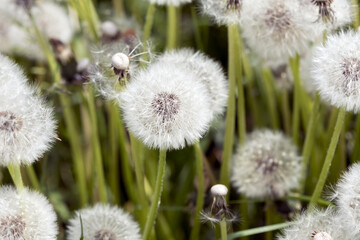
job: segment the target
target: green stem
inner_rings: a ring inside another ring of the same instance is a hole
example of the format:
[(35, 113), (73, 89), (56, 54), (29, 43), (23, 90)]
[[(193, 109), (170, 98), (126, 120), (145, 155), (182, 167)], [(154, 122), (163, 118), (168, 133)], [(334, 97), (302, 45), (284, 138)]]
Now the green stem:
[(190, 237), (191, 240), (195, 240), (199, 239), (200, 227), (200, 212), (203, 208), (204, 203), (205, 187), (204, 171), (203, 160), (203, 156), (201, 148), (201, 147), (198, 141), (194, 144), (195, 152), (196, 167), (197, 177), (198, 187), (197, 191), (197, 195), (196, 208), (194, 216), (195, 217), (193, 226)]
[(167, 17), (168, 21), (167, 30), (167, 50), (169, 50), (173, 49), (177, 47), (178, 27), (178, 21), (177, 8), (173, 5), (171, 4), (167, 6)]
[(293, 105), (292, 126), (292, 130), (293, 142), (297, 144), (299, 140), (300, 122), (300, 111), (301, 93), (300, 72), (300, 59), (298, 55), (295, 57), (290, 59), (290, 64), (294, 80), (294, 96)]
[(22, 192), (24, 188), (22, 179), (20, 165), (17, 165), (11, 164), (7, 166), (10, 174), (17, 189), (18, 193), (20, 193)]
[(312, 196), (308, 209), (312, 210), (315, 206), (318, 200), (319, 199), (327, 178), (328, 173), (331, 165), (337, 145), (339, 138), (344, 122), (344, 121), (346, 114), (346, 110), (343, 108), (341, 108), (338, 114), (338, 115), (335, 127), (327, 153), (320, 176)]
[(304, 144), (303, 146), (302, 155), (302, 177), (300, 183), (300, 193), (303, 193), (305, 188), (305, 184), (307, 176), (307, 171), (309, 163), (312, 150), (314, 146), (316, 128), (316, 124), (319, 112), (320, 102), (320, 98), (318, 94), (316, 93), (313, 107), (309, 122), (308, 121), (308, 126)]
[(33, 188), (40, 192), (41, 190), (39, 182), (34, 169), (33, 166), (34, 165), (27, 165), (26, 168), (28, 178), (29, 178)]
[(353, 26), (355, 31), (357, 31), (359, 26), (360, 26), (359, 11), (359, 4), (358, 0), (351, 0), (353, 8)]
[(159, 206), (160, 206), (162, 189), (163, 189), (163, 183), (165, 175), (166, 163), (166, 150), (160, 150), (158, 168), (158, 170), (154, 192), (152, 198), (152, 202), (150, 210), (147, 219), (143, 235), (143, 240), (147, 240), (149, 237), (152, 229), (155, 223), (155, 220)]
[(263, 72), (263, 82), (265, 89), (266, 100), (268, 107), (271, 123), (272, 128), (275, 129), (279, 129), (280, 127), (277, 111), (276, 106), (276, 99), (273, 87), (272, 86), (273, 82), (274, 82), (272, 74), (270, 70), (271, 69), (265, 68)]
[(195, 37), (196, 44), (197, 48), (203, 51), (205, 50), (202, 38), (201, 31), (199, 24), (199, 22), (196, 10), (194, 6), (192, 6), (191, 9), (191, 14), (194, 27)]
[(143, 41), (144, 44), (148, 41), (150, 37), (153, 24), (155, 12), (156, 9), (155, 4), (151, 3), (150, 4), (148, 7), (146, 18), (146, 21), (144, 26)]
[(223, 151), (222, 156), (222, 160), (220, 176), (220, 183), (225, 185), (225, 186), (229, 187), (229, 174), (230, 170), (229, 167), (232, 155), (234, 138), (235, 124), (235, 98), (236, 76), (236, 65), (235, 67), (236, 59), (236, 52), (235, 46), (236, 34), (238, 34), (238, 25), (229, 25), (228, 27), (229, 57), (228, 68), (229, 68), (228, 72), (229, 78), (229, 95), (227, 105), (226, 122), (225, 137)]
[(115, 10), (115, 14), (118, 16), (120, 16), (120, 17), (125, 15), (125, 12), (123, 0), (113, 0), (113, 5)]
[(283, 115), (283, 119), (285, 131), (286, 134), (289, 135), (291, 134), (291, 116), (289, 104), (289, 95), (288, 91), (284, 89), (281, 94), (282, 96), (282, 103)]
[(360, 160), (360, 148), (356, 146), (360, 146), (360, 115), (357, 115), (356, 119), (355, 134), (355, 139), (354, 143), (353, 150), (351, 157), (351, 163), (354, 163)]
[(279, 230), (290, 226), (294, 223), (291, 222), (287, 222), (285, 223), (281, 223), (268, 226), (266, 226), (250, 229), (237, 232), (229, 234), (227, 239), (229, 240), (247, 236), (250, 236), (258, 234), (265, 233), (271, 231)]
[(226, 240), (228, 239), (227, 234), (227, 227), (226, 220), (224, 219), (220, 222), (221, 236), (221, 240)]

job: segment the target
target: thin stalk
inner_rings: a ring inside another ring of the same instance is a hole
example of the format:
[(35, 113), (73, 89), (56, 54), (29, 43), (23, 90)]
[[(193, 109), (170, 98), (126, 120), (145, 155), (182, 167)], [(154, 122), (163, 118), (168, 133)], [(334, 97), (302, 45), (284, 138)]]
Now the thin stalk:
[(226, 221), (224, 218), (220, 223), (221, 236), (221, 240), (226, 240), (228, 239), (227, 234), (227, 226)]
[(266, 226), (250, 229), (237, 232), (229, 234), (227, 239), (229, 240), (238, 238), (242, 237), (255, 235), (268, 232), (273, 231), (279, 230), (290, 226), (294, 223), (291, 222), (287, 222), (285, 223), (281, 223), (268, 226)]
[(235, 124), (235, 98), (236, 76), (236, 65), (235, 67), (236, 59), (236, 51), (235, 46), (236, 36), (234, 35), (238, 34), (238, 25), (228, 25), (228, 39), (229, 55), (228, 68), (229, 68), (228, 72), (229, 78), (229, 95), (227, 105), (226, 122), (225, 137), (223, 151), (222, 156), (222, 160), (220, 176), (220, 183), (225, 185), (225, 186), (229, 187), (229, 174), (230, 170), (229, 167), (232, 155), (234, 138)]
[(40, 185), (34, 169), (33, 166), (34, 165), (27, 165), (26, 167), (27, 175), (32, 185), (32, 187), (38, 191), (41, 191)]
[(351, 1), (353, 8), (353, 27), (355, 31), (357, 31), (360, 25), (359, 10), (359, 4), (358, 0), (351, 0)]
[(163, 183), (165, 175), (166, 163), (166, 150), (160, 150), (158, 168), (158, 170), (154, 192), (152, 198), (152, 202), (150, 210), (148, 215), (143, 234), (143, 240), (145, 240), (149, 239), (150, 234), (153, 227), (155, 223), (155, 220), (159, 206), (160, 206), (162, 189), (163, 189)]
[(328, 173), (331, 165), (337, 145), (339, 138), (344, 122), (344, 121), (346, 114), (346, 110), (343, 108), (341, 108), (338, 114), (338, 115), (335, 127), (327, 153), (320, 176), (312, 196), (308, 209), (312, 210), (315, 206), (318, 200), (319, 199), (327, 178)]
[(20, 193), (22, 192), (24, 188), (22, 179), (20, 165), (9, 164), (8, 167), (9, 172), (15, 185), (17, 189), (18, 193)]
[(272, 88), (273, 78), (271, 71), (267, 68), (265, 68), (263, 72), (263, 77), (262, 77), (265, 90), (266, 100), (268, 107), (270, 117), (271, 125), (273, 129), (279, 129), (280, 127), (277, 111), (276, 106), (276, 99), (273, 87)]
[[(266, 203), (267, 208), (265, 212), (265, 221), (267, 226), (271, 225), (273, 222), (273, 217), (274, 213), (273, 204), (271, 200), (267, 200)], [(272, 240), (273, 235), (271, 231), (267, 231), (265, 235), (266, 240)]]
[(194, 216), (195, 217), (193, 226), (190, 237), (191, 240), (195, 240), (199, 239), (200, 227), (201, 222), (200, 221), (200, 212), (203, 208), (204, 203), (205, 187), (204, 171), (203, 156), (200, 144), (201, 143), (197, 142), (194, 145), (195, 152), (196, 168), (198, 186), (197, 193), (196, 208)]
[(352, 163), (356, 162), (360, 160), (360, 148), (355, 146), (360, 146), (360, 115), (357, 115), (356, 119), (355, 132), (355, 138), (353, 150), (351, 157), (351, 163)]
[(118, 16), (120, 16), (120, 17), (125, 15), (125, 12), (123, 0), (113, 0), (113, 5), (115, 10), (115, 14)]
[(145, 23), (144, 28), (143, 39), (143, 43), (146, 43), (149, 39), (150, 37), (153, 24), (155, 12), (156, 8), (154, 3), (150, 3), (148, 7)]
[(298, 55), (294, 58), (290, 58), (290, 64), (294, 80), (294, 96), (293, 105), (292, 126), (292, 130), (293, 142), (297, 144), (299, 141), (300, 121), (300, 111), (301, 93), (300, 72), (300, 58)]
[(198, 18), (195, 7), (193, 5), (191, 8), (191, 14), (194, 27), (195, 36), (195, 40), (197, 48), (203, 51), (205, 50), (202, 38), (201, 31), (199, 24)]
[(177, 8), (173, 5), (171, 4), (167, 6), (167, 23), (168, 21), (167, 30), (167, 50), (169, 50), (173, 49), (177, 47), (178, 29), (178, 23)]
[(308, 121), (308, 126), (304, 144), (303, 146), (302, 155), (302, 177), (300, 183), (300, 193), (303, 193), (305, 188), (305, 184), (307, 176), (307, 171), (309, 163), (312, 150), (314, 146), (316, 127), (316, 119), (318, 118), (320, 103), (320, 98), (318, 94), (316, 93), (313, 107), (309, 122)]
[(281, 99), (282, 101), (283, 116), (283, 120), (285, 131), (286, 134), (289, 135), (291, 134), (291, 116), (289, 104), (289, 95), (288, 90), (284, 89), (283, 89), (281, 93), (282, 97)]

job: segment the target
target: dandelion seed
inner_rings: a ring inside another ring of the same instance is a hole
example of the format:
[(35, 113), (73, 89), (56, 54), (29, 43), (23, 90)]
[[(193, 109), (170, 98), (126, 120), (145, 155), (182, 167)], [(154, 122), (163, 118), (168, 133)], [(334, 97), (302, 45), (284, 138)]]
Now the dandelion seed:
[(191, 71), (195, 73), (198, 77), (197, 81), (199, 81), (205, 85), (208, 90), (209, 94), (211, 98), (211, 106), (213, 113), (214, 118), (216, 118), (224, 113), (227, 102), (228, 95), (228, 91), (227, 80), (221, 65), (204, 54), (200, 52), (195, 52), (190, 49), (182, 49), (168, 52), (159, 57), (158, 60), (160, 62), (168, 62), (183, 66), (186, 68), (185, 71)]
[(203, 14), (207, 15), (213, 19), (218, 25), (233, 25), (238, 24), (240, 23), (240, 19), (242, 7), (242, 0), (201, 0), (200, 2), (201, 6), (201, 10)]
[(69, 222), (68, 230), (67, 231), (68, 235), (67, 240), (80, 240), (81, 232), (80, 215), (82, 220), (83, 234), (85, 240), (89, 239), (100, 240), (114, 240), (119, 239), (140, 240), (141, 238), (140, 231), (138, 223), (134, 221), (132, 217), (122, 209), (115, 206), (106, 205), (100, 204), (96, 204), (95, 206), (77, 211), (74, 218), (72, 218)]
[(56, 215), (52, 207), (46, 198), (42, 195), (34, 191), (25, 188), (20, 195), (15, 188), (4, 186), (0, 188), (0, 239), (5, 240), (28, 240), (32, 239), (51, 240), (55, 240), (58, 230), (56, 220)]
[(360, 46), (360, 33), (350, 32), (346, 33), (342, 32), (338, 34), (329, 36), (325, 44), (325, 45), (317, 47), (314, 52), (313, 59), (312, 76), (314, 80), (314, 83), (321, 96), (324, 100), (337, 107), (344, 107), (348, 111), (358, 112), (360, 108), (360, 83), (359, 79), (360, 75), (360, 54), (359, 50)]
[(280, 132), (273, 132), (269, 130), (257, 130), (249, 135), (245, 144), (239, 146), (235, 155), (233, 158), (231, 179), (238, 192), (252, 198), (280, 197), (283, 196), (291, 190), (298, 187), (301, 174), (301, 158), (297, 153), (296, 147), (292, 144), (290, 139), (286, 137)]
[(164, 150), (169, 149), (177, 149), (185, 147), (186, 144), (192, 144), (200, 138), (208, 128), (213, 114), (210, 107), (210, 98), (206, 88), (202, 83), (198, 81), (198, 76), (194, 73), (189, 71), (180, 64), (160, 61), (150, 64), (148, 69), (140, 71), (121, 94), (120, 103), (123, 113), (124, 121), (132, 134), (141, 139), (147, 146)]
[(0, 97), (0, 165), (5, 166), (12, 164), (30, 164), (37, 160), (50, 146), (55, 139), (56, 135), (55, 131), (56, 125), (53, 116), (52, 109), (46, 105), (40, 97), (36, 95), (36, 89), (27, 85), (27, 80), (20, 68), (7, 57), (0, 55), (0, 86), (1, 90)]

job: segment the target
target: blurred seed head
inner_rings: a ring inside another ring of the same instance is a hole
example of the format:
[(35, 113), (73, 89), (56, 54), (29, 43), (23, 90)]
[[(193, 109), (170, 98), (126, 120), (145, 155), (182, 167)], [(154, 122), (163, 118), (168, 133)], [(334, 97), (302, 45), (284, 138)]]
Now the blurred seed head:
[(56, 220), (56, 215), (48, 200), (43, 195), (25, 188), (20, 195), (15, 188), (6, 186), (0, 187), (0, 239), (7, 240), (19, 240), (38, 239), (51, 240), (56, 239), (58, 231)]
[(27, 79), (24, 75), (22, 69), (8, 58), (4, 56), (0, 55), (0, 89), (1, 87), (0, 99), (0, 165), (5, 166), (12, 164), (30, 164), (37, 160), (42, 156), (44, 152), (48, 150), (56, 137), (56, 123), (53, 116), (52, 108), (47, 106), (40, 96), (36, 94), (37, 89), (27, 84)]
[(172, 5), (177, 7), (184, 4), (189, 3), (193, 2), (191, 1), (193, 0), (149, 0), (149, 2), (154, 4), (161, 5)]
[(140, 230), (138, 223), (134, 221), (132, 216), (131, 216), (122, 209), (115, 206), (105, 205), (99, 203), (94, 206), (89, 208), (82, 209), (76, 212), (74, 217), (69, 220), (69, 225), (67, 231), (68, 235), (67, 240), (79, 240), (81, 236), (81, 232), (80, 215), (82, 220), (83, 233), (84, 239), (105, 240), (111, 240), (124, 239), (139, 240), (141, 239)]
[(301, 174), (301, 157), (298, 155), (296, 146), (292, 144), (291, 140), (279, 132), (275, 132), (268, 130), (257, 130), (247, 136), (247, 143), (238, 146), (236, 153), (233, 158), (231, 179), (234, 186), (238, 192), (248, 197), (253, 198), (281, 197), (288, 193), (290, 190), (298, 187)]
[(244, 0), (201, 0), (200, 2), (201, 6), (201, 10), (203, 14), (209, 16), (216, 24), (221, 25), (231, 25), (240, 24), (240, 19), (242, 8), (242, 1)]

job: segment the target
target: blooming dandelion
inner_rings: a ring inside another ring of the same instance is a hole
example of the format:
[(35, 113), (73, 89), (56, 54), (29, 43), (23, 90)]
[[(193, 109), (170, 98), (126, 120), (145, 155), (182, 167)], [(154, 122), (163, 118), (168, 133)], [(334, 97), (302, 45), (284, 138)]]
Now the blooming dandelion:
[(56, 220), (56, 215), (53, 208), (44, 196), (34, 191), (25, 188), (20, 195), (13, 187), (4, 186), (0, 188), (0, 239), (5, 240), (55, 240), (58, 230)]
[(240, 19), (242, 7), (242, 0), (201, 0), (200, 2), (201, 6), (201, 10), (204, 15), (207, 15), (213, 19), (216, 24), (220, 25), (231, 25), (238, 24), (240, 23)]
[(243, 36), (250, 48), (271, 67), (277, 67), (282, 64), (287, 63), (290, 57), (294, 57), (296, 53), (301, 53), (309, 47), (309, 43), (315, 41), (323, 30), (319, 29), (319, 25), (312, 22), (304, 17), (306, 9), (302, 7), (298, 1), (288, 0), (271, 0), (269, 1), (255, 0), (253, 1), (244, 1), (242, 13), (242, 22), (247, 24), (242, 24), (243, 30)]
[(324, 100), (337, 107), (344, 107), (347, 111), (351, 111), (355, 112), (359, 111), (360, 105), (360, 81), (360, 42), (359, 44), (360, 34), (351, 31), (346, 33), (342, 32), (338, 34), (329, 36), (325, 44), (315, 49), (313, 57), (312, 76), (314, 80), (314, 83), (321, 96)]
[[(68, 240), (79, 240), (82, 232), (85, 240), (89, 239), (100, 240), (113, 240), (120, 239), (139, 240), (141, 239), (140, 230), (138, 223), (134, 221), (132, 217), (122, 209), (115, 206), (96, 204), (95, 206), (77, 211), (74, 217), (69, 222), (68, 231), (67, 229)], [(82, 225), (81, 227), (80, 216), (82, 221)]]
[(273, 132), (269, 130), (258, 130), (248, 135), (246, 144), (239, 146), (233, 159), (231, 180), (238, 192), (252, 198), (280, 197), (283, 196), (291, 190), (298, 187), (301, 174), (301, 158), (297, 153), (296, 147), (292, 144), (290, 139), (286, 137), (280, 132)]
[(47, 106), (39, 96), (35, 95), (36, 89), (28, 85), (22, 70), (8, 58), (0, 55), (0, 86), (2, 90), (0, 96), (0, 165), (5, 166), (12, 164), (30, 164), (37, 160), (50, 146), (56, 136), (55, 132), (56, 124), (53, 118), (53, 113), (51, 108)]
[(195, 52), (190, 49), (182, 49), (168, 52), (164, 54), (160, 57), (158, 59), (159, 62), (169, 62), (183, 66), (187, 69), (184, 71), (191, 71), (195, 73), (198, 77), (197, 81), (199, 81), (205, 85), (208, 90), (209, 94), (211, 98), (211, 107), (215, 118), (220, 115), (222, 115), (225, 109), (227, 103), (228, 93), (227, 79), (220, 64), (208, 57), (204, 54), (200, 52)]
[(292, 222), (293, 224), (282, 231), (283, 234), (277, 236), (277, 240), (334, 240), (338, 239), (347, 240), (353, 239), (349, 233), (347, 232), (343, 223), (340, 219), (338, 213), (333, 208), (329, 208), (325, 210), (316, 210), (302, 215), (298, 217)]

